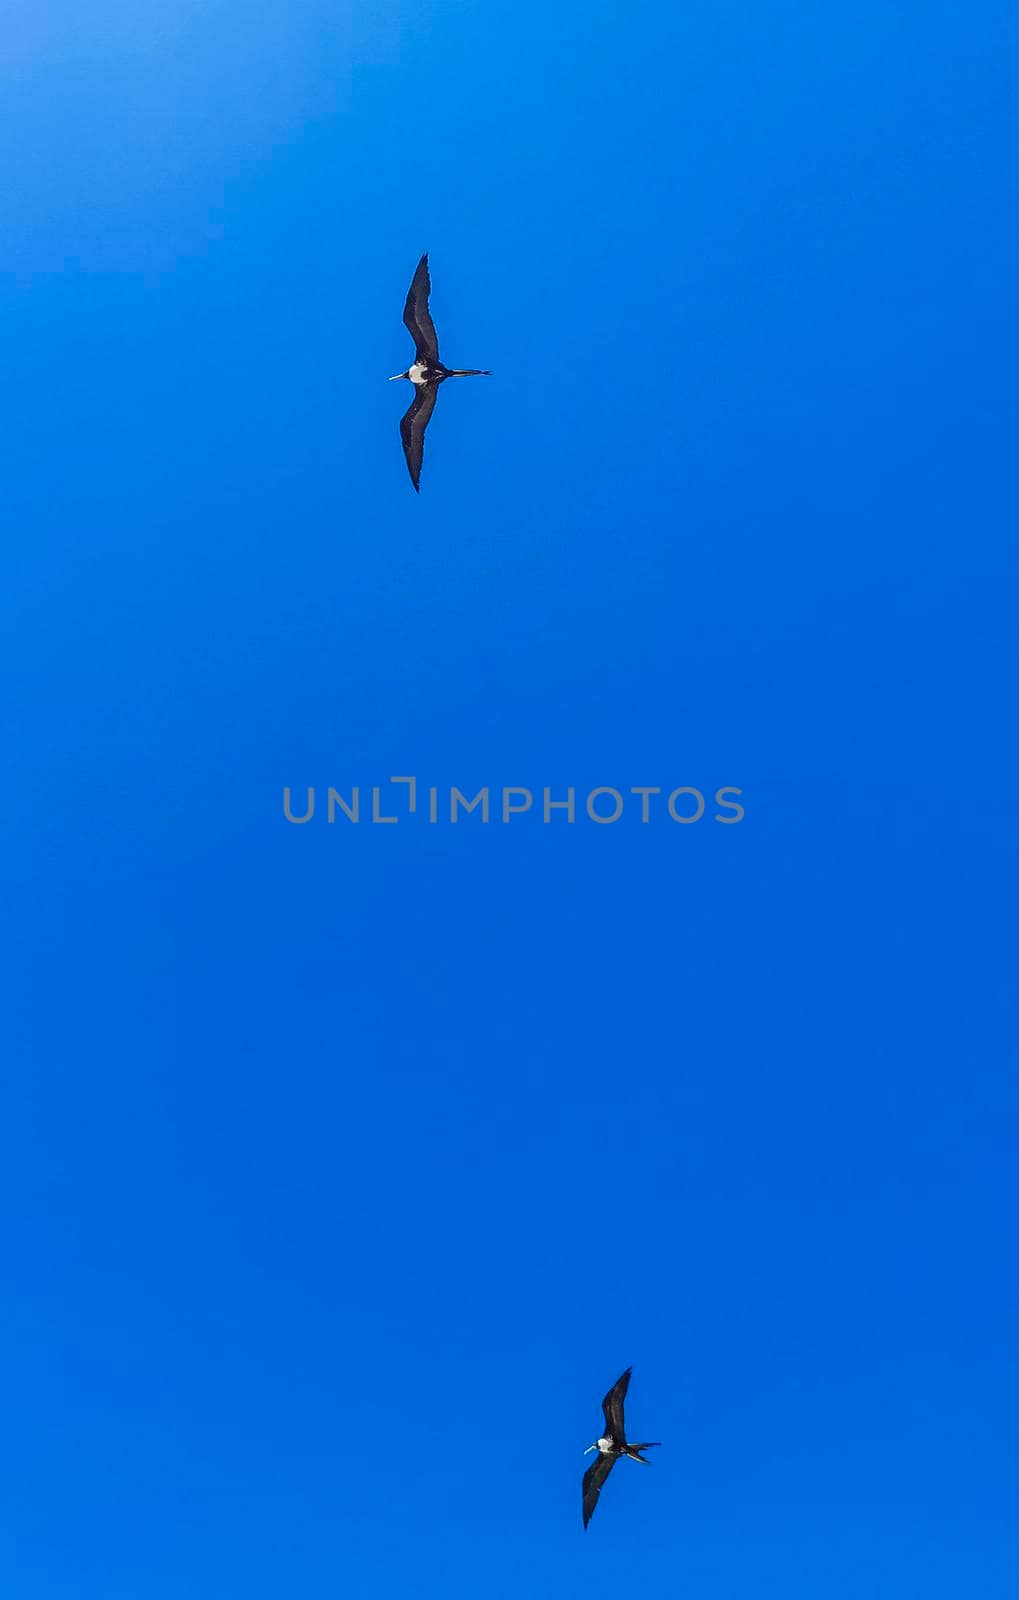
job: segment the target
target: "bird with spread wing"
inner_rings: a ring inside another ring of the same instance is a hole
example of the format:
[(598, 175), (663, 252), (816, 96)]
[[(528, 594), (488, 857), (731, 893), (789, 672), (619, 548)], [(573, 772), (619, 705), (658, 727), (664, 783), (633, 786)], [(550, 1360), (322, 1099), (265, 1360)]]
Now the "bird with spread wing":
[(602, 1406), (605, 1419), (605, 1433), (584, 1451), (598, 1450), (597, 1460), (584, 1474), (582, 1488), (583, 1523), (586, 1529), (596, 1506), (603, 1486), (616, 1461), (623, 1457), (649, 1464), (640, 1453), (652, 1447), (657, 1447), (661, 1442), (626, 1443), (623, 1406), (633, 1368), (627, 1368), (603, 1399)]
[(415, 387), (415, 398), (400, 422), (400, 432), (408, 468), (414, 488), (419, 492), (425, 432), (434, 410), (439, 387), (449, 377), (492, 375), (482, 369), (449, 369), (440, 362), (437, 336), (429, 308), (430, 282), (427, 252), (419, 260), (406, 300), (403, 319), (415, 343), (415, 360), (406, 372), (394, 375), (391, 381), (409, 379)]

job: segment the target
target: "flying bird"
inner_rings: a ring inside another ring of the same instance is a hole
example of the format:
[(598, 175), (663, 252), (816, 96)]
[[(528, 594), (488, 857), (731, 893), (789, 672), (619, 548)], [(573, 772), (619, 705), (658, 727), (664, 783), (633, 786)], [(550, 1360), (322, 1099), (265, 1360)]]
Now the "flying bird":
[(651, 1464), (640, 1454), (647, 1449), (659, 1446), (660, 1442), (627, 1443), (624, 1426), (623, 1403), (629, 1385), (632, 1368), (627, 1368), (603, 1400), (602, 1406), (605, 1418), (605, 1433), (592, 1444), (584, 1454), (596, 1449), (599, 1453), (597, 1459), (584, 1475), (582, 1489), (583, 1522), (586, 1529), (596, 1506), (603, 1485), (616, 1461), (624, 1456), (645, 1464)]
[(401, 438), (413, 486), (418, 493), (422, 463), (425, 431), (435, 406), (439, 386), (449, 377), (492, 375), (479, 369), (447, 369), (439, 359), (438, 342), (428, 305), (430, 286), (427, 252), (419, 260), (406, 300), (403, 319), (415, 343), (416, 359), (407, 371), (393, 376), (390, 382), (408, 378), (415, 387), (415, 398), (400, 422)]

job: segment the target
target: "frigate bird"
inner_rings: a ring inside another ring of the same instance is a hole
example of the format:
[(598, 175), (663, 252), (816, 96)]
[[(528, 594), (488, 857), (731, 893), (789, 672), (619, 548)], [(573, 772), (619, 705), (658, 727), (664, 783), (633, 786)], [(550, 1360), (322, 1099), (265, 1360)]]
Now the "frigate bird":
[(605, 1418), (605, 1433), (592, 1444), (584, 1454), (596, 1449), (599, 1453), (596, 1461), (585, 1473), (582, 1486), (583, 1523), (586, 1530), (596, 1505), (603, 1485), (616, 1461), (623, 1456), (650, 1465), (640, 1454), (647, 1449), (659, 1446), (660, 1442), (627, 1443), (624, 1426), (623, 1403), (629, 1385), (632, 1368), (627, 1368), (603, 1399), (602, 1406)]
[(400, 422), (401, 438), (413, 486), (419, 492), (425, 430), (433, 412), (439, 387), (448, 377), (492, 375), (480, 369), (449, 369), (440, 362), (436, 332), (429, 309), (430, 280), (427, 251), (419, 261), (406, 300), (403, 319), (415, 343), (416, 359), (407, 371), (393, 376), (390, 382), (408, 378), (415, 387), (415, 398)]

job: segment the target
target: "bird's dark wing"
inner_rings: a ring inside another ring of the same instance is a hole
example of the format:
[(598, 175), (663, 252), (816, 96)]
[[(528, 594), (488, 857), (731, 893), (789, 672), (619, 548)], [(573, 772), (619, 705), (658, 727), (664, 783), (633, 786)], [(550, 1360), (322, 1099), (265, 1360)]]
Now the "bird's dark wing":
[(425, 430), (433, 412), (439, 386), (438, 382), (419, 386), (412, 404), (400, 421), (400, 432), (407, 464), (415, 490), (419, 492), (419, 482), (422, 464)]
[(606, 1436), (621, 1446), (625, 1441), (623, 1403), (629, 1384), (632, 1368), (627, 1368), (603, 1400), (602, 1405), (606, 1421)]
[(599, 1453), (595, 1461), (583, 1476), (582, 1491), (583, 1523), (586, 1528), (594, 1511), (602, 1487), (614, 1464), (617, 1457)]
[(418, 360), (433, 366), (439, 362), (438, 341), (428, 306), (430, 287), (427, 252), (420, 259), (410, 287), (405, 305), (403, 319), (415, 343)]

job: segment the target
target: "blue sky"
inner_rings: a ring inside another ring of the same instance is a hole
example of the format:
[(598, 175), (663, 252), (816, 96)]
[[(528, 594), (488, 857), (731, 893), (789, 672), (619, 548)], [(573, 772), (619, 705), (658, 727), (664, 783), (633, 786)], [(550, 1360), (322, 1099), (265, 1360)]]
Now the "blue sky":
[[(578, 1596), (618, 1584), (694, 1600), (1012, 1597), (1019, 1574), (1014, 1504), (1019, 1298), (1015, 1285), (1014, 826), (1017, 18), (1005, 4), (767, 5), (343, 7), (317, 0), (255, 10), (237, 0), (18, 4), (0, 44), (4, 506), (5, 960), (0, 1581), (19, 1600)], [(575, 788), (579, 815), (391, 825), (285, 821), (282, 790), (384, 788), (395, 774), (438, 789)], [(495, 374), (442, 392), (416, 498), (399, 447), (406, 287), (426, 248), (444, 359)], [(631, 1430), (664, 1441), (648, 1474), (620, 1465), (585, 1536), (578, 1487), (606, 1387), (632, 1362)], [(710, 801), (699, 824), (587, 821), (589, 790), (699, 787)], [(720, 827), (709, 798), (723, 784), (741, 789), (745, 819)]]

